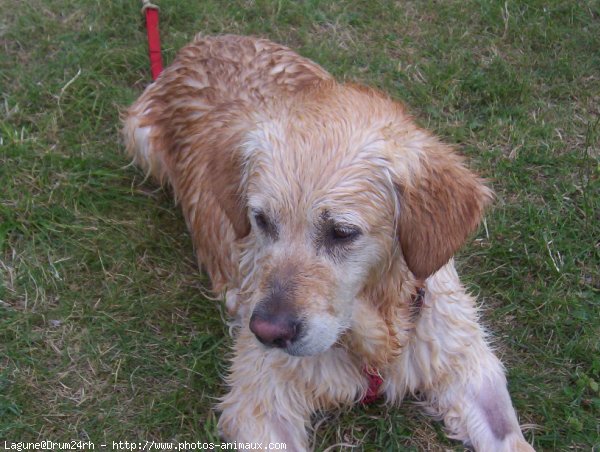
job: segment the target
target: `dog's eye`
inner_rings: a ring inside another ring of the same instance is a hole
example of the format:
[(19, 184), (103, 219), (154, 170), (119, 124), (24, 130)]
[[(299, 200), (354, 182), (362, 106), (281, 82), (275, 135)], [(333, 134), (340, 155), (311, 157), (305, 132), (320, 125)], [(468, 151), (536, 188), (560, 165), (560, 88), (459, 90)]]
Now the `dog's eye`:
[(256, 210), (258, 211), (254, 211), (254, 220), (258, 229), (259, 229), (267, 236), (274, 240), (278, 239), (278, 230), (276, 224), (270, 220), (264, 212)]
[(254, 216), (255, 221), (257, 225), (260, 229), (265, 230), (269, 228), (269, 222), (266, 216), (263, 212), (256, 212)]
[(361, 232), (358, 228), (351, 227), (345, 226), (337, 225), (332, 227), (331, 234), (333, 239), (338, 242), (345, 242), (350, 241), (354, 239), (359, 236)]

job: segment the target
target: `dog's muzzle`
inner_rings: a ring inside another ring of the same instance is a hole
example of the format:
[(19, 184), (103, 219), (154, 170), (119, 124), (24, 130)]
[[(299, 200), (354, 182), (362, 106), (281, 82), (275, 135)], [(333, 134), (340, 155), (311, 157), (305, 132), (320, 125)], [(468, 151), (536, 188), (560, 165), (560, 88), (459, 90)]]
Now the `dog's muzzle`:
[(256, 306), (251, 316), (249, 325), (250, 329), (261, 343), (267, 346), (285, 349), (288, 353), (295, 349), (294, 345), (300, 338), (303, 333), (303, 327), (294, 298), (295, 294), (293, 283), (288, 278), (272, 277), (267, 294)]
[(285, 349), (290, 348), (293, 344), (301, 335), (302, 323), (292, 313), (283, 311), (272, 313), (257, 310), (252, 315), (250, 321), (250, 329), (261, 343), (267, 346)]

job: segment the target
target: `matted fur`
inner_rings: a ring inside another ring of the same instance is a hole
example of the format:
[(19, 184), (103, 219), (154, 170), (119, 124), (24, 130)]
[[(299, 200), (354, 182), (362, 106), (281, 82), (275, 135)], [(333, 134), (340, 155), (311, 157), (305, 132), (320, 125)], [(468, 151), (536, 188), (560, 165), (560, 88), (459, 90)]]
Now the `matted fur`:
[[(219, 428), (226, 439), (244, 442), (287, 442), (287, 450), (309, 449), (307, 430), (312, 412), (357, 403), (367, 390), (364, 368), (377, 369), (385, 379), (381, 391), (388, 403), (400, 403), (406, 394), (419, 395), (427, 412), (443, 420), (449, 435), (479, 450), (508, 451), (532, 449), (522, 436), (507, 390), (502, 365), (490, 350), (478, 321), (474, 299), (465, 292), (455, 271), (452, 256), (477, 226), (492, 194), (451, 148), (415, 124), (402, 106), (377, 91), (356, 85), (338, 83), (321, 67), (286, 48), (263, 39), (234, 36), (209, 37), (198, 35), (126, 112), (124, 130), (127, 150), (137, 164), (158, 180), (171, 185), (183, 211), (198, 258), (210, 276), (215, 294), (227, 294), (227, 308), (237, 323), (233, 360), (227, 382), (231, 391), (221, 400)], [(259, 330), (250, 320), (258, 315), (268, 319), (283, 315), (294, 318), (294, 338), (268, 348), (257, 341), (273, 329)], [(426, 290), (422, 308), (410, 306), (415, 292), (421, 285)]]

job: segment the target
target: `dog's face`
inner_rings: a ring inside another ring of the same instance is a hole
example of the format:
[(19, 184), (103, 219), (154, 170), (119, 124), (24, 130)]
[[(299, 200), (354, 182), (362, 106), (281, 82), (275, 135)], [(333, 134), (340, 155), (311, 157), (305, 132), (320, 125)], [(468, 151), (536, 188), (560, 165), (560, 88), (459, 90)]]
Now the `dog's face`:
[[(287, 141), (274, 144), (267, 164), (251, 173), (248, 186), (248, 209), (252, 230), (255, 237), (256, 274), (258, 289), (254, 294), (254, 309), (250, 327), (263, 343), (280, 347), (294, 355), (312, 355), (326, 350), (349, 325), (353, 302), (374, 269), (383, 262), (392, 248), (394, 235), (392, 187), (386, 186), (368, 161), (356, 156), (343, 161), (343, 153), (323, 152), (325, 143), (303, 149), (295, 146), (294, 142), (303, 142), (287, 134)], [(304, 155), (297, 161), (292, 155)], [(279, 146), (286, 147), (287, 156)], [(290, 156), (290, 161), (282, 161)]]
[(366, 286), (383, 277), (393, 259), (404, 259), (414, 274), (396, 275), (401, 278), (426, 277), (446, 262), (478, 221), (489, 193), (451, 151), (412, 124), (399, 106), (373, 92), (338, 87), (310, 94), (280, 106), (274, 113), (257, 119), (243, 146), (244, 159), (242, 181), (251, 228), (254, 290), (252, 294), (250, 328), (263, 344), (284, 349), (290, 355), (313, 355), (327, 350), (349, 326), (355, 300)]

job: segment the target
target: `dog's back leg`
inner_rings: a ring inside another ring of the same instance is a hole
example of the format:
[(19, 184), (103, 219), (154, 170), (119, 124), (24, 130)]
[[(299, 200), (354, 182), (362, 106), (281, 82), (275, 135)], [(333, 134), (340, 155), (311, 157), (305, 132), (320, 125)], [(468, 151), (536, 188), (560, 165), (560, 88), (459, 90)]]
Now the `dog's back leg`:
[(158, 128), (149, 111), (148, 101), (149, 97), (145, 92), (144, 95), (126, 111), (123, 120), (123, 135), (127, 152), (135, 164), (143, 170), (147, 176), (151, 176), (161, 184), (165, 182), (166, 168), (164, 161), (164, 157), (159, 149), (155, 137), (160, 135)]

